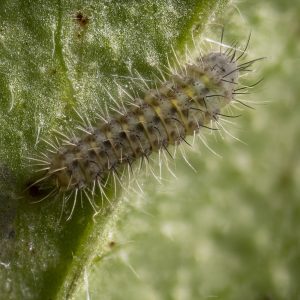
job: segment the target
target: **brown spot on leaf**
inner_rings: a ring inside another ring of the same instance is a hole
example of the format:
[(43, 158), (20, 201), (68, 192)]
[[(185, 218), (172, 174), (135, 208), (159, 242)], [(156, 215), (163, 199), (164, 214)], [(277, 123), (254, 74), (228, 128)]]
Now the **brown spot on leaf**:
[(42, 195), (42, 191), (41, 191), (39, 186), (36, 184), (33, 183), (35, 182), (30, 181), (26, 183), (25, 188), (26, 186), (26, 191), (28, 191), (29, 196), (34, 197), (32, 198), (40, 197)]
[(81, 12), (77, 12), (77, 14), (75, 16), (75, 21), (82, 27), (88, 26), (86, 25), (88, 24), (90, 20), (88, 16), (85, 15)]
[(116, 242), (114, 241), (110, 241), (109, 243), (109, 247), (112, 248), (114, 248), (116, 246)]

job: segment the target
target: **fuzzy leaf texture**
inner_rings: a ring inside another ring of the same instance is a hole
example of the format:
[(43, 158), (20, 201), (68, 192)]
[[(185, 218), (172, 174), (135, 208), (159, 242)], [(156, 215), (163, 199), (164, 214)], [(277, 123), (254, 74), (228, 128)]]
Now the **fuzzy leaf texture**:
[(114, 75), (128, 75), (128, 66), (136, 69), (143, 75), (150, 74), (155, 65), (166, 64), (166, 57), (171, 55), (171, 43), (178, 51), (191, 41), (191, 30), (193, 26), (200, 33), (209, 17), (227, 1), (223, 0), (156, 1), (47, 1), (2, 0), (0, 4), (0, 192), (0, 299), (71, 299), (82, 281), (84, 272), (92, 263), (95, 256), (101, 259), (109, 250), (110, 235), (114, 230), (116, 221), (125, 214), (124, 203), (116, 200), (101, 214), (93, 221), (91, 208), (85, 202), (82, 208), (77, 208), (70, 222), (58, 222), (62, 203), (55, 203), (49, 199), (45, 202), (33, 204), (29, 196), (24, 192), (31, 170), (24, 158), (34, 152), (39, 146), (40, 137), (47, 138), (51, 129), (56, 128), (63, 131), (65, 126), (76, 124), (73, 107), (86, 114), (93, 113), (90, 109), (98, 103), (103, 106), (108, 97), (102, 86), (115, 90)]

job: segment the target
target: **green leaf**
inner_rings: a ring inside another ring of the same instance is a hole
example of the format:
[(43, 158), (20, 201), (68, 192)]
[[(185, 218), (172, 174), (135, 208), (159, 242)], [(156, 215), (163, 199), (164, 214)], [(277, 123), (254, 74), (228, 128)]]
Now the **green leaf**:
[(128, 76), (128, 67), (138, 70), (143, 76), (149, 75), (156, 67), (167, 63), (167, 56), (171, 56), (171, 44), (177, 50), (182, 50), (186, 43), (191, 43), (191, 33), (192, 27), (200, 33), (211, 14), (225, 4), (226, 0), (154, 1), (44, 1), (2, 0), (0, 4), (0, 115), (0, 222), (1, 226), (0, 255), (0, 294), (3, 299), (67, 299), (73, 296), (85, 270), (90, 266), (96, 255), (101, 258), (109, 251), (110, 233), (114, 231), (116, 221), (126, 214), (124, 201), (113, 200), (112, 206), (105, 202), (102, 213), (93, 218), (93, 211), (85, 201), (81, 209), (79, 203), (70, 222), (60, 220), (62, 201), (49, 199), (37, 204), (32, 204), (32, 199), (24, 189), (29, 185), (32, 171), (25, 158), (32, 155), (40, 146), (40, 138), (48, 138), (51, 129), (64, 130), (65, 126), (71, 127), (77, 122), (73, 109), (92, 115), (95, 105), (103, 106), (109, 98), (103, 86), (116, 94), (115, 76)]

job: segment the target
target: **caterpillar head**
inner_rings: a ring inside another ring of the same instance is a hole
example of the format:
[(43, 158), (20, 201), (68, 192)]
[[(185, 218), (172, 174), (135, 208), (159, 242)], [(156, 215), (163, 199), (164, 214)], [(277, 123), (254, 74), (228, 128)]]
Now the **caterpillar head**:
[(224, 53), (213, 52), (204, 56), (201, 60), (206, 72), (207, 72), (211, 73), (213, 77), (219, 80), (224, 80), (224, 82), (228, 82), (230, 84), (229, 82), (237, 82), (239, 75), (239, 70), (236, 61), (234, 57), (230, 57), (228, 56)]

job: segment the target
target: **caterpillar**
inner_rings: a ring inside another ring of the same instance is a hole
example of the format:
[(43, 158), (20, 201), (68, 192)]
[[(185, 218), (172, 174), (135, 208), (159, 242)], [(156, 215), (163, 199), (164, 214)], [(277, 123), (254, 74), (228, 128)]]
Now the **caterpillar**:
[[(192, 58), (188, 55), (186, 62), (181, 63), (175, 54), (177, 65), (165, 71), (159, 70), (161, 75), (152, 87), (145, 80), (141, 96), (132, 96), (128, 93), (127, 101), (118, 103), (116, 108), (112, 108), (106, 116), (99, 114), (94, 123), (87, 122), (71, 135), (56, 131), (60, 137), (56, 142), (47, 142), (50, 148), (43, 153), (29, 158), (38, 169), (41, 175), (30, 187), (43, 186), (52, 186), (51, 191), (44, 197), (40, 201), (58, 194), (63, 194), (63, 201), (68, 200), (72, 195), (74, 200), (71, 212), (68, 219), (72, 216), (78, 197), (85, 196), (96, 212), (97, 208), (93, 199), (96, 194), (107, 197), (104, 191), (104, 184), (110, 174), (119, 178), (119, 172), (125, 168), (132, 169), (132, 165), (137, 161), (146, 161), (153, 152), (165, 151), (170, 154), (168, 150), (170, 146), (177, 146), (183, 142), (187, 142), (186, 137), (191, 136), (205, 128), (211, 129), (210, 124), (218, 121), (219, 116), (229, 116), (222, 113), (222, 109), (230, 104), (235, 99), (235, 95), (244, 93), (243, 91), (252, 86), (239, 86), (240, 73), (247, 72), (250, 66), (261, 58), (248, 61), (243, 61), (250, 39), (250, 35), (243, 50), (239, 50), (236, 45), (229, 46), (224, 49), (223, 31), (219, 51), (212, 52)], [(85, 120), (79, 113), (80, 119)], [(236, 100), (246, 106), (243, 102)]]

